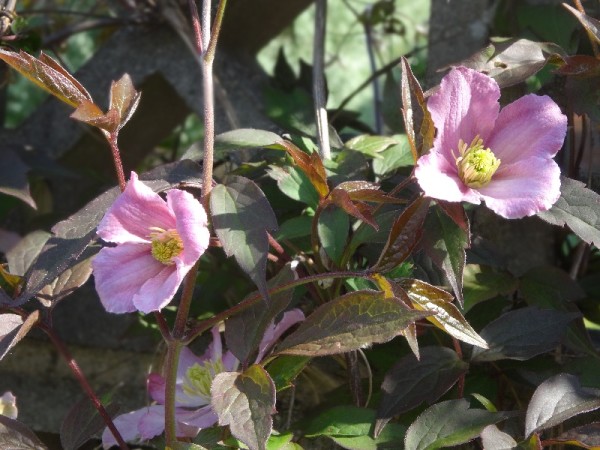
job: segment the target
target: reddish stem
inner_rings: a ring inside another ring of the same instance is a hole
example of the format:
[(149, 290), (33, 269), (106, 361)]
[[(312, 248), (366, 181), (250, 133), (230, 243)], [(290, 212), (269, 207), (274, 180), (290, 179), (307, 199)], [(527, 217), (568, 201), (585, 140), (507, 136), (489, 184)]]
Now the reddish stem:
[(126, 180), (123, 168), (123, 166), (117, 141), (118, 139), (118, 132), (114, 132), (112, 133), (106, 134), (106, 136), (110, 146), (118, 180), (121, 192), (125, 191), (126, 184)]
[(115, 438), (121, 450), (129, 450), (128, 446), (115, 426), (111, 418), (93, 390), (84, 374), (75, 360), (65, 345), (51, 328), (41, 322), (38, 325), (49, 337), (58, 351), (64, 359), (92, 403)]

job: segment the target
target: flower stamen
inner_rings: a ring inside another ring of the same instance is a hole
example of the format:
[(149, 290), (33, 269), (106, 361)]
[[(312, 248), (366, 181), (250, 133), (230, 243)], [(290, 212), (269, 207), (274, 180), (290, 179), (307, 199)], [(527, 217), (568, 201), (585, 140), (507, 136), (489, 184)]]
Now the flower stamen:
[(220, 359), (216, 361), (206, 361), (202, 364), (195, 363), (187, 369), (183, 381), (182, 388), (184, 393), (191, 397), (200, 397), (210, 404), (211, 396), (211, 390), (212, 381), (217, 374), (226, 371), (222, 361)]
[(455, 158), (459, 177), (468, 187), (477, 189), (489, 184), (494, 174), (500, 165), (501, 160), (496, 157), (490, 148), (484, 148), (483, 141), (478, 135), (473, 140), (469, 146), (460, 138), (458, 148), (460, 156)]
[(173, 259), (179, 255), (183, 250), (183, 243), (177, 231), (174, 229), (165, 230), (157, 227), (152, 227), (149, 236), (151, 240), (151, 254), (156, 260), (166, 265), (170, 265), (174, 264)]

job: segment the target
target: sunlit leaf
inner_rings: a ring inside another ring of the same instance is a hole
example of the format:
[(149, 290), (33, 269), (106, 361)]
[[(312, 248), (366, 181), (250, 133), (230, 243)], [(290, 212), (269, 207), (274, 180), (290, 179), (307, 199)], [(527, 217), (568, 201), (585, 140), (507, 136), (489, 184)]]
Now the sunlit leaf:
[(91, 102), (87, 101), (83, 101), (70, 116), (72, 119), (80, 121), (101, 129), (109, 133), (113, 133), (119, 129), (119, 122), (120, 120), (118, 111), (114, 110), (110, 110), (105, 114), (98, 106)]
[(36, 310), (29, 314), (25, 320), (19, 315), (9, 313), (0, 315), (0, 360), (4, 358), (7, 354), (19, 341), (25, 337), (32, 328), (39, 320), (39, 311)]
[(381, 387), (382, 395), (377, 412), (374, 433), (377, 436), (388, 422), (395, 416), (410, 410), (418, 406), (423, 402), (431, 404), (439, 398), (453, 386), (461, 375), (465, 374), (468, 368), (468, 364), (460, 359), (453, 350), (442, 347), (425, 347), (420, 350), (420, 359), (418, 360), (412, 355), (408, 355), (400, 359), (386, 374)]
[(481, 431), (481, 438), (483, 446), (486, 450), (504, 450), (517, 448), (517, 442), (508, 434), (502, 431), (495, 425), (488, 425)]
[(416, 162), (421, 155), (428, 152), (432, 146), (435, 132), (435, 128), (430, 114), (427, 108), (424, 95), (418, 81), (414, 76), (407, 59), (402, 57), (402, 77), (401, 82), (402, 104), (402, 112), (404, 120), (407, 138), (413, 155), (414, 162)]
[(339, 264), (346, 245), (350, 223), (349, 218), (344, 210), (330, 206), (322, 211), (318, 221), (317, 229), (320, 241), (329, 258), (337, 264)]
[(423, 225), (429, 208), (430, 200), (424, 197), (420, 197), (404, 209), (392, 226), (388, 239), (378, 261), (372, 269), (377, 271), (384, 272), (392, 269), (409, 257), (413, 250), (419, 242), (423, 232)]
[(327, 199), (341, 208), (348, 214), (366, 223), (377, 229), (377, 225), (374, 221), (372, 215), (373, 208), (365, 203), (358, 201), (352, 201), (351, 194), (344, 190), (335, 188)]
[(576, 17), (586, 30), (591, 39), (593, 39), (600, 44), (600, 21), (581, 12), (575, 8), (566, 3), (561, 4), (568, 10)]
[(427, 317), (427, 320), (457, 339), (475, 346), (483, 348), (487, 348), (488, 344), (484, 338), (478, 334), (470, 325), (457, 307), (452, 302), (452, 296), (446, 292), (429, 284), (419, 280), (413, 279), (406, 279), (400, 282), (400, 284), (407, 294), (416, 309), (430, 312), (436, 314)]
[(53, 59), (44, 54), (38, 59), (22, 51), (18, 53), (0, 49), (0, 58), (24, 76), (62, 101), (75, 108), (84, 101), (92, 101), (91, 97), (85, 89)]
[(249, 450), (265, 450), (267, 441), (272, 429), (272, 416), (275, 405), (275, 385), (265, 370), (260, 365), (252, 365), (242, 373), (232, 372), (219, 373), (213, 380), (211, 389), (212, 405), (219, 418), (219, 425), (229, 425), (232, 435), (248, 446)]
[(329, 192), (329, 188), (327, 184), (327, 177), (323, 163), (317, 152), (314, 152), (309, 155), (298, 148), (292, 142), (286, 141), (280, 141), (294, 162), (304, 173), (308, 178), (321, 198), (325, 198)]
[(443, 401), (430, 407), (421, 414), (411, 425), (407, 431), (405, 442), (405, 450), (430, 450), (463, 444), (477, 437), (486, 426), (497, 423), (510, 417), (512, 413), (500, 412), (495, 413), (480, 409), (471, 409), (468, 402), (463, 399)]
[(340, 446), (346, 449), (357, 450), (375, 450), (383, 448), (401, 448), (406, 428), (398, 424), (391, 424), (376, 438), (371, 437), (371, 429), (375, 414), (375, 410), (346, 405), (341, 405), (328, 409), (310, 421), (306, 430), (307, 437), (325, 436), (331, 439)]
[(304, 172), (295, 167), (285, 167), (271, 166), (268, 171), (268, 175), (276, 181), (279, 188), (284, 194), (293, 199), (304, 203), (316, 209), (320, 200), (319, 194)]
[(372, 158), (381, 158), (380, 153), (393, 145), (397, 144), (398, 142), (395, 138), (387, 136), (377, 136), (361, 135), (353, 138), (345, 143), (346, 147), (364, 154)]
[(595, 410), (600, 408), (600, 390), (581, 387), (579, 380), (575, 375), (563, 373), (554, 376), (540, 384), (534, 393), (528, 407), (525, 422), (525, 434), (528, 438), (533, 433), (553, 427), (576, 415)]
[(600, 422), (595, 422), (589, 424), (577, 427), (569, 430), (561, 434), (557, 437), (544, 440), (550, 445), (571, 445), (591, 449), (596, 449), (600, 448)]
[(54, 303), (73, 293), (76, 289), (83, 285), (89, 278), (92, 272), (92, 265), (91, 267), (92, 258), (90, 257), (65, 270), (54, 280), (39, 291), (36, 296), (47, 305)]
[(278, 353), (312, 356), (317, 356), (341, 353), (365, 347), (375, 343), (386, 342), (396, 336), (411, 323), (424, 317), (428, 314), (410, 309), (399, 300), (392, 298), (384, 298), (383, 292), (373, 291), (355, 291), (347, 294), (323, 305), (318, 308), (300, 325), (298, 329), (286, 338), (277, 349)]
[(525, 360), (554, 349), (561, 341), (567, 326), (579, 314), (567, 313), (561, 311), (541, 309), (534, 307), (528, 307), (507, 312), (486, 326), (480, 333), (481, 337), (488, 343), (489, 349), (474, 348), (471, 360), (480, 362), (506, 359)]
[(561, 195), (557, 202), (549, 210), (538, 213), (537, 216), (554, 225), (567, 226), (584, 241), (595, 246), (600, 246), (600, 195), (585, 187), (584, 183), (565, 177), (561, 177)]
[(119, 129), (123, 127), (129, 120), (137, 108), (141, 97), (141, 93), (136, 91), (130, 76), (128, 74), (124, 74), (118, 81), (113, 81), (111, 84), (109, 102), (109, 110), (116, 110), (119, 118), (118, 125)]
[(266, 265), (269, 246), (268, 237), (268, 232), (274, 232), (277, 228), (277, 222), (273, 211), (267, 199), (258, 186), (251, 180), (237, 176), (231, 176), (226, 185), (221, 184), (213, 188), (210, 198), (210, 205), (215, 232), (219, 238), (227, 256), (234, 256), (238, 264), (257, 286), (264, 299), (268, 301), (268, 293), (266, 281)]

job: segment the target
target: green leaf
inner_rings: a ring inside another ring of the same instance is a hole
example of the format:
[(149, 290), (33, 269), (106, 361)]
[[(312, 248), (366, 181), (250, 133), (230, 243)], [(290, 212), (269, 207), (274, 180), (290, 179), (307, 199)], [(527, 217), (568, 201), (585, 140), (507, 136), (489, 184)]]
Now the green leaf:
[(350, 149), (361, 153), (372, 158), (381, 158), (380, 153), (390, 147), (399, 143), (394, 137), (384, 136), (377, 136), (361, 135), (353, 138), (345, 143), (345, 146)]
[[(261, 303), (256, 303), (238, 314), (226, 320), (225, 325), (225, 336), (227, 347), (241, 362), (248, 363), (252, 357), (256, 357), (258, 346), (263, 336), (266, 329), (276, 316), (285, 310), (291, 301), (293, 293), (293, 289), (288, 289), (279, 294), (273, 295), (268, 305)], [(288, 264), (282, 268), (280, 272), (268, 282), (268, 288), (280, 286), (295, 279), (296, 275)]]
[(413, 279), (406, 279), (399, 284), (405, 291), (416, 309), (427, 311), (436, 315), (427, 316), (427, 320), (446, 332), (454, 338), (478, 347), (487, 348), (488, 344), (484, 338), (478, 334), (469, 324), (457, 307), (452, 302), (452, 296), (446, 292), (429, 284), (419, 280)]
[(31, 196), (27, 175), (30, 169), (12, 149), (8, 148), (3, 148), (2, 153), (2, 157), (0, 165), (0, 192), (19, 199), (34, 209), (36, 209), (36, 205), (35, 201)]
[(429, 208), (430, 200), (424, 197), (419, 197), (405, 209), (393, 224), (385, 246), (381, 253), (379, 259), (372, 270), (383, 272), (389, 271), (408, 258), (420, 240), (423, 233), (423, 225)]
[(452, 287), (460, 306), (464, 304), (463, 293), (463, 272), (466, 260), (466, 255), (465, 251), (470, 245), (470, 238), (469, 233), (460, 227), (449, 217), (438, 208), (432, 208), (431, 214), (428, 215), (425, 224), (425, 233), (423, 237), (423, 245), (424, 249), (435, 265), (441, 268)]
[(562, 373), (547, 380), (538, 386), (532, 397), (528, 407), (525, 422), (525, 434), (528, 438), (532, 434), (555, 426), (576, 415), (595, 410), (600, 408), (600, 390), (581, 387), (578, 378), (573, 375)]
[(377, 437), (384, 426), (395, 416), (419, 406), (422, 402), (426, 402), (430, 405), (438, 399), (454, 385), (461, 375), (465, 374), (468, 369), (468, 364), (460, 359), (453, 350), (443, 347), (425, 347), (420, 350), (420, 360), (416, 359), (414, 355), (410, 354), (400, 359), (386, 374), (381, 387), (382, 395), (378, 409), (374, 432)]
[(398, 169), (405, 167), (410, 167), (414, 165), (414, 162), (410, 147), (406, 135), (396, 135), (395, 138), (400, 141), (400, 142), (381, 152), (380, 157), (373, 160), (372, 163), (373, 171), (378, 179), (385, 179)]
[(430, 450), (463, 444), (477, 437), (486, 426), (497, 423), (513, 415), (505, 412), (492, 413), (482, 409), (470, 409), (467, 401), (463, 399), (458, 400), (450, 400), (438, 403), (428, 408), (413, 422), (407, 431), (405, 443), (405, 450)]
[(276, 350), (280, 353), (310, 356), (319, 356), (340, 353), (358, 349), (374, 343), (387, 342), (403, 331), (409, 324), (427, 316), (427, 313), (412, 310), (405, 306), (401, 301), (394, 298), (384, 298), (383, 292), (373, 291), (355, 291), (347, 294), (323, 305), (318, 308), (301, 324), (299, 328), (285, 339)]
[(275, 406), (275, 385), (265, 370), (260, 365), (252, 365), (242, 373), (226, 372), (218, 374), (213, 380), (211, 389), (212, 397), (212, 405), (219, 418), (219, 424), (223, 426), (229, 425), (232, 435), (248, 446), (250, 450), (265, 450), (267, 440), (271, 434), (272, 426), (272, 416)]
[(483, 301), (491, 299), (499, 295), (509, 295), (517, 289), (518, 281), (512, 274), (504, 271), (500, 271), (488, 266), (473, 264), (466, 264), (464, 271), (463, 287), (464, 291), (464, 313), (468, 311), (476, 304)]
[(310, 361), (311, 357), (291, 355), (281, 355), (270, 361), (266, 368), (274, 382), (278, 392), (284, 390), (293, 386), (293, 382)]
[(276, 181), (279, 188), (284, 194), (293, 199), (304, 203), (316, 209), (320, 200), (319, 194), (306, 175), (300, 169), (293, 167), (287, 167), (283, 168), (275, 166), (271, 166), (268, 171), (268, 175)]
[(402, 448), (406, 428), (398, 424), (391, 424), (376, 438), (370, 437), (370, 432), (375, 416), (375, 410), (346, 405), (334, 407), (320, 414), (309, 423), (306, 430), (306, 437), (327, 436), (339, 445), (346, 449), (355, 450), (376, 450), (382, 448), (392, 448), (397, 449)]
[(345, 211), (336, 207), (330, 206), (323, 210), (319, 218), (317, 228), (320, 241), (325, 251), (329, 257), (335, 264), (339, 264), (346, 245), (350, 223), (349, 218)]
[(489, 345), (489, 349), (473, 348), (472, 361), (482, 362), (506, 359), (525, 360), (554, 349), (561, 341), (568, 324), (579, 315), (555, 310), (542, 310), (535, 307), (529, 307), (507, 312), (486, 326), (480, 333)]
[(564, 177), (561, 177), (561, 195), (557, 202), (548, 211), (544, 211), (537, 214), (542, 219), (552, 224), (561, 226), (566, 225), (585, 242), (600, 247), (600, 195), (585, 187), (584, 183)]
[(278, 144), (282, 139), (280, 136), (272, 132), (258, 129), (247, 128), (245, 129), (237, 129), (218, 134), (215, 138), (215, 149), (221, 151), (226, 150), (261, 147), (279, 149), (285, 149), (282, 145)]
[(279, 229), (275, 235), (276, 240), (279, 241), (292, 239), (310, 236), (311, 232), (312, 217), (304, 214), (302, 215), (293, 217), (287, 220), (280, 225)]
[(258, 186), (250, 180), (239, 176), (230, 176), (227, 185), (218, 185), (213, 188), (210, 198), (210, 205), (215, 231), (221, 242), (227, 256), (234, 256), (238, 264), (257, 286), (264, 299), (269, 300), (266, 279), (266, 265), (269, 246), (267, 233), (277, 230), (277, 222), (273, 211), (268, 201)]

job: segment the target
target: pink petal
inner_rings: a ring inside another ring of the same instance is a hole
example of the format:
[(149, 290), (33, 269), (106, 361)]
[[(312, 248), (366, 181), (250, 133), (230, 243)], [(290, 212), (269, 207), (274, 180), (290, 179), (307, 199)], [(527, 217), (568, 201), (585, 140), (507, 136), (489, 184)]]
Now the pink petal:
[(183, 242), (184, 249), (181, 255), (176, 259), (180, 259), (184, 265), (193, 265), (196, 261), (205, 251), (208, 247), (209, 243), (209, 231), (207, 227), (207, 217), (203, 207), (190, 193), (181, 190), (173, 189), (167, 193), (167, 202), (169, 207), (173, 212), (176, 218), (176, 229)]
[(128, 242), (135, 243), (148, 242), (149, 227), (158, 227), (166, 230), (175, 227), (175, 216), (161, 197), (142, 182), (138, 180), (138, 175), (132, 172), (131, 177), (124, 191), (111, 206), (98, 226), (98, 235), (106, 241), (119, 244)]
[(480, 204), (480, 199), (479, 194), (465, 185), (459, 178), (455, 163), (450, 164), (443, 155), (435, 151), (433, 151), (419, 158), (415, 172), (415, 176), (421, 188), (427, 197), (454, 202), (466, 201), (475, 204)]
[(165, 266), (153, 258), (148, 244), (122, 244), (115, 247), (101, 249), (92, 262), (95, 281), (96, 290), (104, 307), (108, 312), (117, 313), (133, 312), (137, 309), (134, 303), (134, 299), (146, 281), (155, 277), (162, 271)]
[(164, 377), (156, 373), (149, 373), (147, 380), (147, 390), (151, 398), (156, 402), (161, 404), (165, 404), (165, 397), (166, 381)]
[(493, 128), (498, 115), (499, 107), (500, 90), (497, 84), (493, 79), (474, 70), (463, 67), (458, 67), (450, 71), (442, 80), (439, 90), (431, 96), (427, 104), (437, 131), (434, 148), (441, 152), (449, 161), (453, 161), (451, 151), (457, 152), (459, 140), (470, 143), (477, 134), (485, 141)]
[(223, 365), (225, 369), (225, 371), (231, 372), (232, 371), (237, 371), (237, 370), (239, 366), (239, 360), (235, 357), (231, 351), (226, 351), (228, 352), (225, 352), (222, 358)]
[(140, 419), (138, 427), (141, 439), (148, 440), (153, 438), (163, 433), (165, 424), (165, 410), (163, 405), (154, 405), (146, 409), (146, 413)]
[(558, 106), (550, 97), (531, 94), (520, 98), (502, 109), (496, 122), (496, 126), (488, 141), (483, 143), (491, 149), (497, 157), (501, 159), (501, 164), (510, 164), (515, 161), (531, 157), (552, 158), (561, 148), (565, 138), (567, 126), (567, 119)]
[(259, 352), (255, 362), (258, 363), (263, 359), (268, 350), (272, 347), (285, 331), (297, 323), (302, 321), (306, 318), (300, 309), (294, 309), (284, 313), (282, 318), (276, 325), (272, 323), (268, 326), (259, 345)]
[(218, 417), (210, 405), (206, 406), (193, 411), (182, 411), (177, 413), (176, 416), (177, 421), (183, 424), (190, 425), (201, 429), (209, 427), (213, 425), (218, 421)]
[(189, 268), (185, 269), (185, 273), (174, 265), (165, 265), (157, 261), (151, 256), (152, 259), (161, 266), (161, 270), (153, 276), (147, 278), (133, 298), (133, 303), (136, 309), (144, 313), (149, 313), (154, 311), (158, 311), (168, 304), (173, 298), (177, 290)]
[(180, 407), (197, 407), (207, 405), (207, 400), (202, 397), (187, 394), (183, 389), (184, 380), (187, 370), (195, 364), (201, 365), (209, 358), (200, 357), (196, 356), (188, 347), (183, 347), (180, 354), (177, 377), (176, 390), (176, 404)]
[(538, 212), (548, 210), (558, 199), (560, 195), (560, 168), (553, 160), (544, 158), (532, 157), (511, 165), (500, 166), (489, 185), (480, 189), (483, 199), (488, 207), (501, 216), (510, 219), (534, 215)]
[[(149, 409), (148, 407), (121, 415), (120, 415), (113, 419), (113, 423), (123, 438), (126, 442), (134, 442), (140, 440), (140, 433), (138, 427), (138, 425), (142, 417), (146, 415)], [(107, 427), (102, 434), (103, 449), (107, 449), (117, 445), (117, 443), (113, 435)]]

